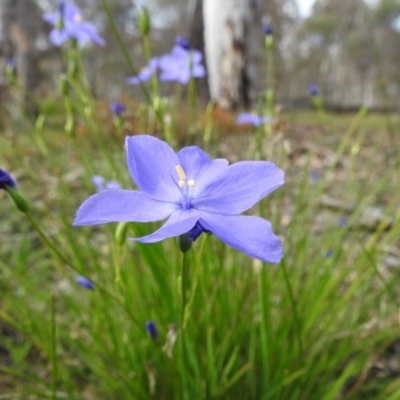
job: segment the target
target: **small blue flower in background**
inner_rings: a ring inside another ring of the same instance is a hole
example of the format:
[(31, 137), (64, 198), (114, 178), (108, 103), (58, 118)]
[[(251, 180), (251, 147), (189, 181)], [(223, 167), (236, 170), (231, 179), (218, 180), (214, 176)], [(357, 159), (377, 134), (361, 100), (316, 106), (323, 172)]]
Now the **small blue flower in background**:
[(94, 285), (88, 278), (81, 276), (77, 276), (75, 279), (76, 283), (77, 283), (81, 286), (89, 290), (94, 290)]
[(312, 84), (310, 85), (309, 86), (309, 94), (313, 97), (319, 96), (320, 95), (320, 91), (317, 85), (313, 84)]
[(189, 51), (191, 48), (190, 44), (188, 40), (181, 36), (177, 36), (175, 40), (175, 43), (184, 49), (184, 50)]
[(348, 218), (349, 217), (343, 216), (342, 216), (339, 221), (339, 227), (343, 227), (347, 224)]
[(114, 116), (119, 117), (120, 117), (121, 113), (125, 111), (126, 110), (126, 106), (123, 104), (119, 102), (114, 102), (110, 105), (110, 109)]
[(238, 115), (237, 123), (240, 124), (250, 124), (256, 127), (257, 127), (262, 124), (270, 123), (273, 121), (272, 118), (267, 117), (263, 116), (259, 116), (255, 114), (251, 113), (242, 113)]
[(6, 69), (14, 73), (16, 72), (16, 63), (14, 58), (8, 58), (6, 64)]
[(158, 58), (152, 58), (146, 66), (140, 70), (138, 74), (134, 76), (127, 78), (126, 83), (129, 84), (133, 85), (137, 85), (142, 82), (144, 82), (150, 79), (153, 74), (157, 71), (158, 65)]
[[(188, 83), (191, 77), (196, 78), (203, 78), (206, 74), (205, 67), (201, 64), (202, 58), (202, 53), (197, 50), (190, 50), (190, 45), (186, 40), (187, 46), (183, 43), (184, 39), (180, 37), (176, 39), (179, 43), (174, 46), (170, 54), (167, 54), (159, 58), (160, 78), (161, 81), (177, 81), (184, 85)], [(189, 45), (189, 49), (185, 48)]]
[(109, 181), (106, 182), (104, 178), (100, 175), (96, 175), (92, 177), (92, 181), (98, 193), (99, 192), (106, 190), (110, 190), (121, 189), (121, 184), (117, 181), (113, 180)]
[(320, 179), (320, 174), (319, 176), (318, 172), (315, 171), (311, 171), (310, 176), (311, 180), (315, 182), (318, 182)]
[(76, 39), (78, 43), (83, 43), (88, 41), (92, 41), (104, 47), (106, 41), (99, 35), (96, 27), (92, 24), (83, 20), (81, 11), (79, 7), (72, 3), (67, 3), (61, 0), (59, 2), (58, 11), (56, 12), (44, 13), (43, 19), (54, 26), (54, 27), (50, 33), (50, 40), (54, 45), (59, 46), (70, 38)]
[(74, 225), (92, 225), (113, 222), (133, 221), (138, 222), (152, 222), (169, 218), (160, 229), (149, 235), (131, 240), (146, 243), (151, 243), (193, 232), (198, 222), (202, 230), (210, 232), (230, 246), (253, 257), (267, 262), (278, 263), (283, 257), (282, 241), (272, 232), (271, 222), (259, 217), (239, 215), (253, 206), (284, 183), (284, 172), (272, 163), (264, 161), (242, 161), (230, 165), (226, 159), (211, 160), (208, 155), (196, 146), (185, 147), (176, 154), (168, 144), (152, 136), (144, 135), (126, 137), (127, 164), (130, 174), (141, 191), (116, 189), (102, 191), (88, 198), (78, 209)]
[(325, 254), (325, 258), (332, 258), (333, 256), (333, 251), (331, 250), (327, 250)]
[(264, 31), (265, 35), (272, 35), (273, 33), (273, 29), (271, 24), (268, 24), (264, 26)]
[(17, 188), (17, 184), (15, 180), (13, 179), (9, 173), (4, 170), (0, 168), (0, 189), (6, 189), (6, 186), (8, 186), (15, 189)]
[(153, 321), (149, 320), (150, 321), (147, 321), (145, 325), (147, 333), (154, 339), (156, 339), (158, 336), (158, 331), (156, 325)]

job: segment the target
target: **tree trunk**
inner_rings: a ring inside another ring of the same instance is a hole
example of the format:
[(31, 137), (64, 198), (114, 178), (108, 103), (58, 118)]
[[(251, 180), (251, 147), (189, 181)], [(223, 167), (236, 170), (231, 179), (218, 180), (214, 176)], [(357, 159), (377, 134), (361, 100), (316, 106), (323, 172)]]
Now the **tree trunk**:
[(265, 2), (261, 0), (203, 0), (204, 32), (209, 85), (211, 98), (221, 107), (227, 109), (233, 109), (240, 105), (248, 106), (257, 103), (257, 77), (258, 61), (262, 48), (263, 29), (261, 21)]
[[(187, 36), (191, 45), (195, 49), (200, 50), (203, 54), (203, 58), (205, 66), (207, 62), (206, 59), (204, 37), (204, 29), (203, 6), (203, 0), (190, 0), (188, 8), (188, 18), (187, 16), (188, 25), (186, 30), (187, 32)], [(210, 97), (209, 90), (206, 77), (196, 81), (198, 94), (202, 100), (208, 101)]]
[[(13, 59), (15, 62), (18, 80), (19, 84), (29, 92), (33, 92), (37, 84), (37, 57), (35, 46), (35, 40), (41, 27), (42, 21), (38, 12), (36, 4), (33, 0), (0, 0), (0, 53), (3, 59)], [(22, 96), (19, 100), (24, 108), (31, 108), (27, 96)]]

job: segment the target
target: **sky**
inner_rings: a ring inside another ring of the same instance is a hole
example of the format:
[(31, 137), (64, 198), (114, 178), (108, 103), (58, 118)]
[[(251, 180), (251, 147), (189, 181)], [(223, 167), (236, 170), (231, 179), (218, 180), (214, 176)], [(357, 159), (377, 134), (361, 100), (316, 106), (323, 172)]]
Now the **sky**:
[[(311, 13), (312, 8), (315, 2), (315, 0), (296, 0), (297, 3), (299, 8), (300, 16), (303, 18), (307, 18)], [(364, 0), (364, 2), (368, 4), (371, 7), (375, 7), (378, 2), (378, 0)]]
[(300, 16), (303, 18), (307, 18), (311, 13), (312, 7), (315, 2), (315, 0), (296, 0), (299, 8)]

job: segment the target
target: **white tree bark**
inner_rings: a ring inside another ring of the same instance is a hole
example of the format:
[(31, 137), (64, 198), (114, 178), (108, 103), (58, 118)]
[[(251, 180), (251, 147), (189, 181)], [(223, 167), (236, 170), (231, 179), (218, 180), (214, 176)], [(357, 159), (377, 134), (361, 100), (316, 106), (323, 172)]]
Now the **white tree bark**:
[(205, 46), (210, 94), (213, 101), (223, 108), (232, 109), (239, 105), (252, 105), (257, 99), (257, 73), (258, 59), (262, 49), (263, 28), (261, 21), (265, 2), (261, 0), (203, 0)]

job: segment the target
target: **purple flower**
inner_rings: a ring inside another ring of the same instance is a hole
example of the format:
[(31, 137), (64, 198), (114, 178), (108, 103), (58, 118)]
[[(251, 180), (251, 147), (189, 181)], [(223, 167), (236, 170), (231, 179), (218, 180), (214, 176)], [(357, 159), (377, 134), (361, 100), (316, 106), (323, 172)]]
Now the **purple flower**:
[(312, 97), (319, 96), (320, 94), (320, 92), (318, 86), (314, 84), (310, 84), (312, 85), (309, 85), (309, 93)]
[(119, 102), (113, 102), (110, 106), (110, 110), (111, 110), (114, 116), (119, 117), (123, 111), (124, 112), (126, 110), (126, 106), (123, 104)]
[(76, 283), (77, 283), (81, 286), (85, 288), (90, 290), (94, 290), (94, 285), (88, 278), (81, 276), (77, 276), (75, 279)]
[(190, 50), (191, 47), (189, 41), (183, 37), (181, 36), (177, 36), (175, 40), (175, 43), (181, 47), (185, 50), (187, 51)]
[(272, 118), (267, 117), (263, 116), (259, 116), (255, 114), (251, 113), (242, 113), (238, 116), (237, 123), (240, 124), (252, 124), (253, 126), (258, 127), (259, 125), (272, 122)]
[(83, 21), (81, 11), (79, 7), (72, 3), (66, 3), (60, 0), (57, 12), (46, 13), (43, 15), (43, 19), (54, 26), (54, 27), (50, 33), (50, 40), (54, 45), (59, 46), (70, 38), (75, 38), (79, 44), (87, 41), (92, 41), (102, 46), (105, 45), (105, 41), (98, 33), (97, 29), (93, 24)]
[(342, 216), (339, 221), (339, 227), (343, 227), (347, 224), (348, 218), (349, 217), (343, 216)]
[(158, 331), (156, 325), (153, 321), (149, 320), (150, 321), (147, 321), (145, 325), (147, 333), (154, 339), (156, 339), (158, 336)]
[(17, 187), (16, 181), (12, 178), (10, 174), (4, 170), (0, 168), (0, 189), (6, 189), (6, 186), (10, 186), (12, 188), (16, 189)]
[(186, 50), (180, 45), (175, 45), (170, 53), (159, 58), (159, 67), (161, 71), (160, 76), (160, 81), (177, 81), (183, 84), (187, 84), (191, 77), (197, 78), (201, 78), (205, 76), (206, 72), (204, 67), (201, 63), (202, 59), (202, 53), (197, 50)]
[(315, 171), (311, 171), (310, 176), (311, 180), (315, 182), (318, 182), (320, 179), (320, 174), (319, 176), (318, 172)]
[(6, 64), (6, 69), (7, 69), (13, 73), (17, 72), (16, 71), (16, 63), (14, 58), (8, 58)]
[(333, 256), (333, 251), (331, 250), (327, 250), (325, 253), (325, 258), (332, 258)]
[(137, 75), (129, 78), (127, 78), (126, 83), (129, 84), (136, 85), (142, 82), (144, 82), (150, 79), (151, 77), (156, 71), (158, 67), (158, 58), (152, 58), (149, 62), (145, 67), (141, 69)]
[(238, 215), (254, 206), (259, 201), (284, 183), (284, 172), (270, 162), (262, 161), (242, 161), (230, 165), (226, 159), (211, 160), (208, 155), (196, 146), (185, 147), (176, 154), (168, 144), (154, 137), (146, 135), (137, 135), (126, 138), (127, 163), (130, 174), (141, 191), (116, 189), (100, 192), (88, 198), (78, 209), (74, 225), (92, 225), (113, 222), (133, 221), (138, 222), (147, 222), (158, 221), (168, 218), (164, 225), (154, 233), (140, 238), (130, 239), (143, 243), (152, 243), (191, 232), (198, 222), (203, 230), (210, 232), (232, 247), (260, 260), (275, 263), (282, 259), (282, 242), (272, 231), (271, 222), (259, 217)]
[(264, 26), (264, 31), (265, 35), (272, 35), (273, 33), (273, 29), (271, 24), (268, 24)]
[(100, 192), (106, 190), (110, 190), (121, 189), (121, 184), (117, 181), (113, 180), (109, 181), (106, 182), (104, 178), (102, 176), (98, 175), (94, 175), (92, 178), (92, 182), (96, 188), (97, 192)]

